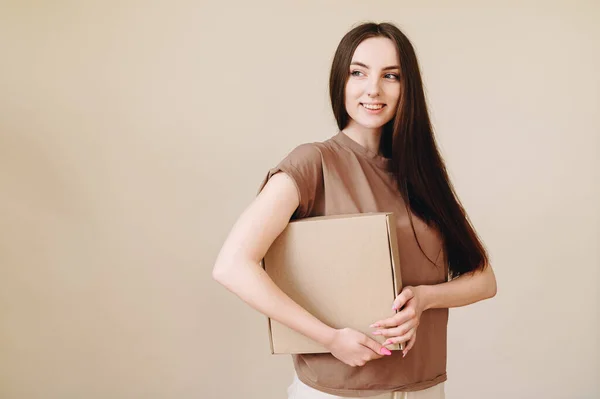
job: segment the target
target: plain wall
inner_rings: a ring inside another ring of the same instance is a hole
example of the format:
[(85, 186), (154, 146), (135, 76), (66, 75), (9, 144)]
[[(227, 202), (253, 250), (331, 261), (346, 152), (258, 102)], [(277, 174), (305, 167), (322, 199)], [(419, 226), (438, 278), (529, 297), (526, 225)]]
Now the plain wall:
[(419, 56), (436, 134), (458, 194), (490, 252), (500, 291), (493, 300), (450, 311), (447, 398), (600, 398), (599, 374), (600, 164), (600, 5), (593, 1), (510, 2), (490, 1), (185, 2), (164, 0), (147, 2), (8, 1), (0, 7), (0, 396), (5, 399), (42, 398), (283, 398), (293, 372), (289, 356), (270, 356), (265, 319), (210, 278), (215, 257), (235, 219), (252, 200), (265, 173), (299, 143), (326, 139), (336, 133), (327, 92), (329, 67), (338, 41), (353, 25), (366, 20), (393, 21), (411, 38)]

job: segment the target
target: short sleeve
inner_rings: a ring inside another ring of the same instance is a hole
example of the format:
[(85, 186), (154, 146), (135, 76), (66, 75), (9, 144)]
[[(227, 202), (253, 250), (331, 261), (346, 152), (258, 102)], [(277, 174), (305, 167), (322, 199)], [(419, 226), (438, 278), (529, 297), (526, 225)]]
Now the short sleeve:
[(296, 186), (299, 196), (299, 205), (292, 218), (295, 219), (311, 216), (315, 204), (323, 194), (323, 179), (322, 156), (320, 149), (313, 143), (301, 144), (295, 148), (276, 166), (268, 171), (267, 175), (264, 179), (260, 186), (259, 192), (261, 191), (272, 176), (279, 172), (284, 172), (291, 178)]

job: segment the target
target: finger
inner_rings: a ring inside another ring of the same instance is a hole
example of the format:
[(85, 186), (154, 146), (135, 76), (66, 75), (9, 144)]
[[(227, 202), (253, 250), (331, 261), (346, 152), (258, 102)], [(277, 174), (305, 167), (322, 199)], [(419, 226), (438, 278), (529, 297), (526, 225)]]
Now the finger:
[(385, 355), (373, 352), (370, 348), (365, 348), (365, 349), (366, 352), (364, 357), (365, 361), (377, 360), (387, 355)]
[(414, 297), (414, 292), (412, 291), (412, 287), (408, 286), (402, 290), (402, 291), (396, 298), (393, 303), (392, 308), (392, 309), (397, 310), (402, 308), (405, 304), (407, 302)]
[(398, 324), (396, 325), (400, 325), (414, 319), (416, 319), (416, 311), (414, 306), (414, 302), (409, 302), (401, 311), (397, 313), (394, 317)]
[(416, 319), (411, 319), (406, 322), (396, 327), (385, 329), (378, 329), (371, 334), (375, 335), (379, 335), (389, 337), (401, 336), (407, 333), (407, 332), (418, 325)]
[(365, 335), (365, 339), (362, 343), (362, 345), (370, 349), (375, 354), (380, 357), (385, 356), (383, 355), (387, 356), (391, 355), (391, 351), (380, 344), (376, 341), (370, 338)]
[(377, 354), (373, 352), (370, 348), (364, 347), (363, 346), (364, 351), (360, 356), (359, 360), (356, 364), (361, 367), (363, 366), (370, 361), (375, 360), (376, 360), (383, 357), (384, 355)]
[(406, 343), (415, 333), (416, 329), (412, 327), (412, 329), (407, 332), (407, 333), (400, 336), (388, 338), (383, 344), (384, 345)]
[(416, 312), (413, 307), (408, 307), (397, 313), (393, 316), (389, 318), (377, 321), (370, 326), (372, 328), (391, 328), (399, 326), (403, 324), (416, 317)]
[(396, 316), (394, 316), (387, 319), (380, 320), (370, 325), (371, 328), (390, 328), (397, 327), (400, 323), (396, 320)]
[(416, 340), (417, 334), (415, 333), (409, 340), (404, 350), (403, 351), (403, 357), (405, 357), (407, 353), (411, 350), (414, 345)]

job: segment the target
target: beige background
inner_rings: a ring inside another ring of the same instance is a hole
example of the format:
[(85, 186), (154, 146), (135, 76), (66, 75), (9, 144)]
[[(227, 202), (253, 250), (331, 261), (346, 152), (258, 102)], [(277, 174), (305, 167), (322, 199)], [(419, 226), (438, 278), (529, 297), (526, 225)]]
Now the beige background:
[(326, 139), (336, 132), (327, 98), (327, 78), (332, 55), (342, 35), (356, 23), (368, 19), (396, 21), (413, 41), (419, 55), (438, 138), (456, 188), (491, 254), (500, 287), (496, 299), (450, 312), (447, 398), (600, 398), (598, 335), (600, 249), (600, 77), (600, 7), (597, 1), (508, 2), (503, 1), (405, 2), (166, 2), (148, 2), (11, 1), (0, 5), (0, 391), (1, 398), (283, 398), (293, 371), (288, 357), (269, 355), (265, 319), (209, 278), (218, 250), (235, 218), (252, 199), (265, 171), (301, 142)]

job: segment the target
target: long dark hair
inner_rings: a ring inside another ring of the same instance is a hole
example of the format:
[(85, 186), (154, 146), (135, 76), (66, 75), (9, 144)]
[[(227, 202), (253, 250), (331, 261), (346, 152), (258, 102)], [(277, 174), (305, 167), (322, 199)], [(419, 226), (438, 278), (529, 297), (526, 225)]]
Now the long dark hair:
[[(362, 24), (352, 29), (342, 38), (335, 53), (332, 65), (329, 84), (331, 103), (338, 127), (342, 131), (350, 121), (345, 106), (345, 88), (350, 72), (350, 64), (355, 50), (363, 40), (373, 37), (383, 37), (391, 39), (396, 46), (399, 56), (401, 92), (395, 117), (383, 127), (380, 142), (380, 151), (384, 157), (390, 158), (391, 171), (396, 178), (401, 195), (410, 210), (430, 226), (434, 225), (438, 228), (443, 238), (445, 252), (451, 279), (475, 270), (483, 270), (489, 263), (488, 254), (473, 227), (450, 181), (442, 158), (436, 143), (428, 112), (420, 70), (414, 49), (408, 38), (392, 23), (370, 23)], [(409, 212), (412, 228), (414, 233), (411, 211)]]

